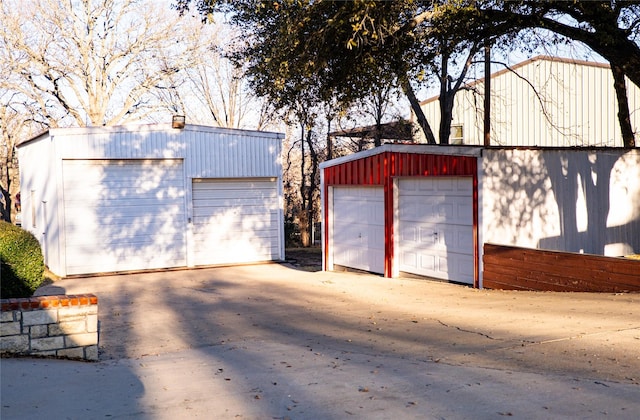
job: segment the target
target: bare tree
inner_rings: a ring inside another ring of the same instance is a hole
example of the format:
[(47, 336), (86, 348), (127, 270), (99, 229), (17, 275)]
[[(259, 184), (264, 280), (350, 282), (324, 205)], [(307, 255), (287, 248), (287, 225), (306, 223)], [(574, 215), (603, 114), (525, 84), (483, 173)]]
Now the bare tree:
[(326, 157), (324, 138), (317, 129), (322, 126), (321, 119), (314, 113), (314, 109), (307, 107), (304, 103), (299, 103), (295, 111), (287, 115), (284, 119), (288, 122), (287, 134), (283, 151), (283, 171), (285, 210), (285, 228), (289, 245), (308, 247), (313, 245), (313, 234), (314, 224), (319, 221), (320, 209), (320, 176), (319, 165)]
[(171, 111), (170, 102), (162, 101), (163, 93), (173, 92), (180, 86), (182, 70), (197, 63), (201, 29), (205, 26), (196, 19), (181, 19), (168, 8), (158, 8), (156, 3), (146, 0), (3, 0), (0, 4), (0, 151), (0, 210), (2, 219), (11, 220), (19, 185), (15, 151), (16, 143), (49, 127), (123, 124), (132, 121), (150, 121), (167, 117)]
[(291, 125), (286, 126), (286, 134), (283, 143), (282, 155), (283, 169), (283, 187), (285, 230), (285, 240), (288, 247), (301, 245), (300, 229), (298, 216), (302, 207), (301, 203), (300, 190), (301, 174), (298, 169), (300, 164), (301, 157), (300, 148), (301, 139), (295, 139), (294, 127)]
[(19, 93), (1, 92), (0, 96), (3, 106), (0, 107), (0, 219), (10, 222), (15, 221), (15, 215), (20, 209), (17, 197), (19, 190), (19, 179), (18, 164), (15, 147), (19, 139), (33, 135), (42, 130), (44, 126), (33, 113), (36, 105)]
[(51, 0), (3, 0), (0, 9), (0, 57), (12, 71), (9, 75), (0, 74), (0, 89), (18, 92), (37, 103), (43, 120), (50, 126), (112, 125), (142, 120), (162, 109), (166, 112), (166, 105), (157, 103), (152, 94), (155, 90), (176, 88), (174, 74), (192, 65), (196, 57), (191, 38), (198, 29), (191, 21), (187, 31), (182, 21), (169, 10), (165, 13), (152, 2), (132, 0), (97, 0), (75, 1)]
[(198, 59), (190, 68), (185, 69), (185, 80), (176, 91), (175, 108), (183, 111), (192, 122), (230, 128), (240, 128), (261, 130), (267, 128), (273, 120), (265, 101), (257, 97), (249, 88), (243, 76), (243, 69), (227, 57), (243, 39), (228, 25), (218, 21), (204, 26), (199, 35), (199, 49), (197, 53)]

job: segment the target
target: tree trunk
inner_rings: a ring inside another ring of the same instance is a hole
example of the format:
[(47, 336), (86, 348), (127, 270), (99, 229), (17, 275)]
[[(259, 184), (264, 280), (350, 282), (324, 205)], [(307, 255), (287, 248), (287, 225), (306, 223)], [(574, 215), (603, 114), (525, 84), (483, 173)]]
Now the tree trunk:
[(428, 144), (436, 144), (435, 136), (426, 118), (418, 100), (406, 74), (398, 75), (401, 86), (410, 103), (412, 109), (416, 116), (418, 122), (425, 135)]
[(326, 160), (330, 160), (333, 159), (333, 141), (332, 137), (329, 133), (331, 132), (331, 124), (332, 120), (329, 118), (327, 118), (327, 145), (326, 156)]
[(11, 223), (11, 211), (12, 203), (11, 196), (8, 189), (6, 190), (0, 186), (0, 195), (1, 193), (3, 198), (2, 201), (2, 206), (0, 206), (0, 211), (1, 215), (0, 219), (5, 221)]
[(315, 193), (318, 189), (318, 185), (316, 181), (316, 176), (318, 171), (319, 163), (318, 155), (313, 145), (312, 130), (307, 130), (307, 141), (309, 149), (311, 168), (311, 172), (309, 175), (309, 185), (307, 189), (306, 208), (306, 222), (305, 231), (306, 229), (307, 243), (303, 246), (312, 246), (313, 231), (315, 216), (315, 206), (316, 200), (314, 200)]
[(614, 86), (618, 103), (618, 116), (624, 147), (635, 148), (635, 142), (633, 129), (631, 125), (625, 78), (625, 74), (622, 68), (612, 62), (611, 67), (614, 79)]
[(306, 203), (307, 196), (306, 192), (307, 188), (306, 184), (305, 161), (305, 136), (306, 118), (300, 118), (301, 134), (301, 158), (300, 171), (301, 177), (299, 191), (300, 189), (301, 205), (299, 216), (299, 228), (301, 236), (301, 245), (305, 247), (309, 246), (309, 239), (308, 232), (306, 228), (307, 224), (307, 201)]
[(439, 141), (441, 145), (449, 144), (449, 140), (451, 128), (453, 100), (453, 96), (448, 75), (448, 64), (449, 54), (443, 53), (441, 57), (440, 91), (439, 101), (441, 118), (439, 128)]
[(455, 81), (448, 73), (448, 61), (450, 57), (450, 53), (443, 53), (440, 80), (440, 95), (439, 100), (441, 116), (439, 130), (439, 139), (441, 145), (449, 144), (449, 140), (451, 131), (451, 125), (453, 118), (453, 111), (455, 96), (460, 89), (465, 78), (468, 70), (473, 62), (473, 58), (476, 53), (478, 48), (478, 44), (474, 44), (470, 49), (463, 67), (459, 75)]
[(308, 229), (308, 216), (307, 211), (303, 209), (299, 216), (300, 239), (302, 247), (309, 247), (311, 241)]
[[(11, 223), (12, 206), (13, 202), (11, 198), (12, 180), (11, 166), (13, 165), (13, 153), (10, 148), (7, 155), (5, 164), (0, 179), (0, 193), (2, 196), (0, 200), (3, 203), (0, 207), (0, 219), (4, 220)], [(6, 189), (2, 186), (6, 184)]]
[(378, 147), (382, 145), (382, 120), (384, 112), (385, 93), (386, 89), (380, 88), (376, 93), (376, 97), (374, 113), (375, 121), (374, 147)]
[(380, 121), (377, 121), (375, 126), (374, 139), (374, 147), (378, 147), (382, 145), (382, 126)]

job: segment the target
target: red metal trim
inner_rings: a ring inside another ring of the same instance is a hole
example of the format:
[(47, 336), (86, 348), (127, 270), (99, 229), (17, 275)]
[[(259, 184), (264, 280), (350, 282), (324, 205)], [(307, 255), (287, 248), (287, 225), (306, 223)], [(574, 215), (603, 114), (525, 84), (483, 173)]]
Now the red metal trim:
[(480, 273), (479, 260), (480, 256), (479, 251), (479, 225), (478, 216), (479, 212), (478, 197), (478, 185), (477, 164), (477, 160), (474, 159), (470, 166), (473, 171), (473, 199), (472, 207), (473, 227), (472, 231), (473, 239), (474, 271), (474, 288), (479, 288), (479, 271)]
[(384, 195), (385, 227), (385, 276), (391, 278), (394, 255), (393, 204), (393, 178), (400, 176), (471, 176), (473, 180), (473, 229), (474, 263), (474, 287), (479, 287), (478, 216), (478, 199), (477, 158), (468, 156), (430, 155), (392, 152), (385, 152), (373, 156), (348, 162), (334, 166), (325, 169), (325, 196), (327, 200), (325, 204), (325, 271), (330, 251), (328, 238), (330, 234), (328, 207), (328, 187), (338, 185), (372, 185), (383, 186)]
[(384, 197), (384, 213), (385, 249), (384, 276), (388, 278), (392, 277), (392, 268), (394, 251), (393, 242), (394, 231), (393, 228), (394, 219), (393, 214), (393, 176), (395, 172), (396, 156), (395, 154), (390, 154), (389, 158), (389, 171), (385, 167), (384, 187), (383, 185)]
[(324, 174), (325, 184), (323, 187), (323, 191), (325, 199), (324, 206), (324, 230), (325, 234), (323, 239), (324, 243), (324, 257), (323, 270), (328, 272), (329, 248), (329, 239), (330, 235), (329, 212), (329, 195), (328, 197), (329, 183), (325, 181), (333, 175), (332, 167), (324, 169)]

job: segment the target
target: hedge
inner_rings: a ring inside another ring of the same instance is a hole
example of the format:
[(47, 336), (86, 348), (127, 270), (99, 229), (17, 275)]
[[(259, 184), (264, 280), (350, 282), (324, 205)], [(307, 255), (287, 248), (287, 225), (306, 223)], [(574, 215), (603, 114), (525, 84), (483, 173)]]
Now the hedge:
[(40, 245), (33, 235), (19, 227), (4, 221), (0, 221), (0, 297), (5, 298), (30, 297), (42, 283), (44, 279), (44, 263)]

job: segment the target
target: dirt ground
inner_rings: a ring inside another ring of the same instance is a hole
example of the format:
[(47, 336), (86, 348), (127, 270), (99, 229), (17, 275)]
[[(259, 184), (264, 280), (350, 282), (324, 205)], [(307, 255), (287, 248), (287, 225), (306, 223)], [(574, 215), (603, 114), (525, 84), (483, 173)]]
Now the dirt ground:
[(312, 272), (321, 271), (322, 267), (322, 256), (320, 247), (309, 247), (307, 248), (287, 248), (285, 252), (285, 260), (290, 264), (299, 269)]

